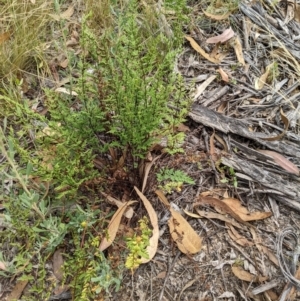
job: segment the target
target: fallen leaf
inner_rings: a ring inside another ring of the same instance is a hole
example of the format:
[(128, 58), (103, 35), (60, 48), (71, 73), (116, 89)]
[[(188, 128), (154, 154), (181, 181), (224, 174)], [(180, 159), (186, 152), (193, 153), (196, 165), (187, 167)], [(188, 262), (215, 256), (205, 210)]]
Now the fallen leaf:
[(126, 203), (125, 203), (116, 211), (111, 220), (108, 226), (106, 237), (103, 239), (99, 247), (100, 251), (104, 251), (106, 249), (111, 245), (115, 238), (121, 221), (122, 216), (128, 206), (136, 202), (137, 201), (130, 201)]
[(262, 244), (262, 240), (261, 238), (256, 232), (254, 228), (250, 229), (251, 234), (254, 242), (257, 248), (260, 252), (265, 254), (266, 255), (267, 255), (270, 260), (271, 261), (272, 261), (278, 268), (279, 264), (278, 260), (274, 254), (270, 251)]
[(229, 82), (229, 77), (227, 73), (220, 67), (219, 66), (218, 72), (220, 73), (221, 77), (224, 82)]
[(180, 213), (171, 208), (170, 209), (171, 215), (172, 215), (168, 222), (169, 227), (171, 235), (173, 239), (176, 243), (180, 251), (185, 254), (194, 254), (200, 251), (202, 244), (202, 240), (198, 234), (194, 230), (186, 220), (182, 216)]
[(214, 20), (220, 21), (223, 20), (227, 19), (231, 14), (231, 12), (227, 12), (226, 14), (220, 15), (216, 15), (209, 13), (205, 11), (202, 12), (208, 17)]
[(71, 47), (71, 46), (75, 46), (79, 44), (79, 42), (76, 38), (72, 37), (66, 42), (66, 46)]
[(191, 217), (196, 218), (201, 218), (201, 216), (188, 211), (184, 209), (183, 208), (184, 213)]
[(67, 10), (60, 14), (60, 18), (63, 19), (68, 19), (73, 15), (74, 11), (74, 6), (70, 6)]
[(1, 34), (0, 35), (0, 45), (10, 38), (11, 34), (11, 32), (5, 32)]
[(26, 286), (28, 282), (28, 280), (24, 280), (20, 281), (17, 281), (16, 285), (14, 287), (9, 295), (6, 299), (6, 301), (14, 301), (20, 298), (22, 294), (24, 289)]
[(228, 53), (225, 49), (221, 49), (220, 47), (220, 43), (216, 43), (210, 55), (210, 57), (215, 59), (221, 62), (228, 54)]
[(157, 251), (159, 237), (159, 233), (158, 220), (157, 215), (148, 199), (141, 193), (137, 187), (134, 187), (134, 188), (138, 195), (141, 199), (148, 213), (153, 228), (152, 232), (152, 236), (149, 240), (150, 244), (147, 248), (147, 250), (149, 257), (148, 259), (144, 258), (141, 258), (141, 263), (146, 263), (150, 261), (155, 255)]
[(264, 276), (258, 276), (251, 274), (240, 267), (238, 266), (232, 266), (232, 271), (235, 276), (241, 280), (249, 282), (260, 282), (265, 281), (269, 278), (267, 276), (263, 277)]
[(143, 176), (142, 193), (143, 193), (146, 186), (149, 173), (151, 169), (154, 164), (161, 156), (162, 155), (159, 155), (150, 162), (147, 162), (144, 167), (143, 173), (142, 177)]
[(198, 202), (194, 203), (192, 207), (196, 207), (202, 205), (208, 205), (212, 206), (216, 209), (221, 210), (221, 211), (229, 214), (238, 221), (243, 224), (250, 227), (255, 227), (245, 221), (236, 213), (234, 209), (233, 209), (224, 202), (218, 199), (210, 197), (201, 197), (201, 195), (198, 199)]
[(201, 250), (202, 242), (201, 238), (184, 218), (180, 213), (171, 208), (169, 202), (161, 191), (157, 190), (156, 193), (161, 201), (170, 209), (171, 217), (168, 222), (169, 227), (171, 236), (176, 243), (180, 251), (185, 254), (195, 254)]
[(225, 222), (226, 223), (231, 224), (238, 228), (243, 229), (238, 222), (229, 218), (228, 218), (225, 216), (224, 215), (212, 212), (202, 211), (198, 209), (196, 209), (196, 211), (201, 217), (211, 219), (217, 219)]
[(235, 299), (235, 294), (233, 292), (227, 291), (223, 293), (219, 296), (218, 295), (218, 299), (225, 299), (223, 298), (228, 299), (232, 299), (232, 297), (234, 301)]
[(55, 91), (56, 92), (64, 93), (70, 95), (77, 96), (78, 94), (77, 92), (73, 91), (72, 91), (69, 89), (62, 87), (58, 87), (60, 88), (56, 88)]
[(68, 65), (69, 61), (70, 60), (67, 59), (63, 60), (63, 61), (59, 63), (59, 66), (65, 69)]
[(154, 278), (164, 279), (166, 276), (166, 271), (161, 271), (163, 272), (158, 273), (156, 277)]
[(62, 294), (70, 289), (69, 285), (65, 285), (61, 286), (56, 286), (53, 292), (54, 295), (57, 296)]
[(246, 207), (242, 206), (241, 202), (237, 199), (231, 198), (226, 198), (228, 199), (224, 199), (221, 201), (227, 205), (227, 206), (231, 208), (231, 210), (235, 212), (235, 214), (239, 216), (240, 219), (244, 221), (248, 221), (261, 220), (269, 217), (273, 215), (272, 214), (271, 212), (252, 212), (250, 213)]
[(238, 244), (245, 247), (253, 246), (254, 244), (254, 243), (250, 241), (238, 233), (234, 227), (232, 225), (228, 224), (227, 226), (229, 227), (228, 233), (232, 240)]
[(210, 155), (211, 157), (214, 162), (217, 160), (216, 152), (214, 144), (214, 139), (215, 133), (214, 131), (210, 138), (210, 151), (209, 149)]
[(272, 158), (277, 165), (278, 165), (287, 171), (291, 173), (296, 175), (300, 175), (300, 171), (296, 165), (280, 154), (276, 152), (267, 150), (256, 150)]
[(4, 270), (5, 271), (7, 269), (5, 263), (0, 261), (0, 270)]
[(219, 43), (223, 43), (227, 41), (232, 38), (235, 34), (231, 27), (227, 29), (222, 33), (223, 34), (213, 37), (212, 37), (206, 40), (206, 43), (211, 44)]
[(242, 46), (242, 45), (239, 38), (237, 37), (234, 38), (231, 44), (231, 45), (234, 49), (238, 60), (240, 64), (241, 63), (244, 67), (245, 65), (245, 63), (243, 55)]
[(206, 59), (213, 63), (218, 64), (222, 61), (216, 60), (218, 59), (213, 58), (201, 48), (193, 38), (188, 36), (185, 36), (185, 37), (190, 43), (193, 49), (197, 51), (199, 53)]
[[(124, 204), (125, 203), (114, 198), (103, 192), (100, 192), (103, 196), (107, 198), (107, 199), (111, 204), (115, 205), (119, 208), (123, 206)], [(131, 219), (133, 215), (134, 211), (132, 207), (130, 207), (125, 211), (124, 215), (126, 218)]]
[(194, 97), (194, 101), (196, 101), (198, 97), (202, 94), (209, 85), (212, 81), (213, 82), (216, 77), (216, 75), (213, 75), (208, 78), (200, 85), (196, 88), (196, 92)]
[(176, 126), (176, 129), (177, 131), (186, 133), (191, 131), (190, 128), (182, 123), (180, 123), (180, 124)]
[(59, 249), (54, 252), (52, 262), (53, 260), (53, 272), (56, 278), (60, 281), (64, 280), (63, 279), (63, 266), (64, 262), (62, 254), (62, 249)]
[(168, 209), (170, 208), (170, 204), (164, 194), (161, 190), (156, 190), (155, 192), (159, 198), (162, 203), (164, 203), (164, 204)]
[(272, 69), (275, 63), (274, 61), (266, 67), (265, 73), (260, 76), (261, 77), (257, 79), (255, 83), (255, 89), (257, 90), (261, 90), (267, 82), (268, 77), (269, 77), (270, 72)]

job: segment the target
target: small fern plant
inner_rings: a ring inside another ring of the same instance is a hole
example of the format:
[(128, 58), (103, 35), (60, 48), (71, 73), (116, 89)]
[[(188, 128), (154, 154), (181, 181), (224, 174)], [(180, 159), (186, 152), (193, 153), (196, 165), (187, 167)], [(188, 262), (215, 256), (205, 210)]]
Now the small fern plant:
[(179, 192), (181, 191), (183, 184), (195, 184), (194, 180), (181, 170), (177, 170), (165, 168), (162, 168), (159, 173), (156, 174), (157, 178), (157, 181), (163, 185), (159, 185), (159, 189), (160, 188), (165, 192), (169, 194), (173, 192), (175, 190)]

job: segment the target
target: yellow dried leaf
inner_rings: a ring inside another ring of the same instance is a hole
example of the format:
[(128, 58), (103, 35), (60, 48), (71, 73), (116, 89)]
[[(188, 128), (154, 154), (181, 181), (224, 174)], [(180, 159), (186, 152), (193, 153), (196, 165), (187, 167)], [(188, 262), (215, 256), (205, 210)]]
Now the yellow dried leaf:
[(270, 212), (252, 212), (250, 213), (246, 207), (242, 206), (241, 202), (237, 199), (231, 198), (226, 198), (228, 199), (224, 199), (221, 201), (227, 205), (227, 206), (231, 208), (231, 210), (235, 212), (235, 214), (239, 216), (240, 219), (246, 222), (247, 221), (259, 220), (267, 218), (271, 216), (273, 214)]
[(255, 89), (260, 90), (264, 87), (265, 83), (266, 83), (269, 76), (270, 72), (274, 66), (275, 62), (273, 62), (267, 66), (264, 74), (261, 75), (260, 78), (258, 78), (255, 82)]
[(68, 19), (73, 15), (74, 11), (74, 6), (70, 6), (67, 10), (60, 14), (60, 18), (63, 19)]
[(8, 296), (6, 297), (6, 301), (12, 301), (16, 300), (20, 298), (23, 292), (23, 291), (27, 285), (28, 281), (29, 280), (18, 280)]
[(159, 237), (159, 233), (158, 220), (157, 215), (148, 199), (141, 193), (137, 187), (134, 187), (134, 188), (138, 195), (141, 199), (149, 215), (151, 223), (153, 228), (152, 232), (152, 236), (149, 240), (150, 244), (147, 248), (147, 250), (149, 257), (148, 259), (144, 258), (141, 259), (141, 263), (146, 263), (150, 261), (155, 255), (157, 251)]
[(242, 46), (239, 38), (236, 36), (233, 40), (233, 42), (231, 44), (235, 51), (237, 58), (240, 64), (241, 63), (244, 67), (245, 65), (245, 63), (242, 50)]
[[(103, 192), (99, 192), (112, 204), (115, 205), (119, 208), (124, 205), (124, 202), (121, 201), (114, 198)], [(131, 219), (133, 215), (134, 211), (130, 206), (125, 212), (124, 215), (126, 218)]]
[(260, 276), (256, 276), (242, 269), (241, 267), (237, 266), (232, 266), (232, 271), (235, 276), (241, 280), (249, 282), (260, 282), (265, 281), (269, 278), (265, 276), (266, 277)]
[(192, 37), (186, 36), (185, 37), (190, 43), (193, 49), (197, 51), (199, 53), (206, 59), (213, 63), (217, 64), (221, 63), (221, 61), (216, 59), (212, 57), (201, 48), (198, 44)]
[(202, 244), (202, 240), (198, 234), (194, 230), (186, 220), (182, 216), (180, 213), (171, 208), (170, 209), (171, 215), (172, 215), (168, 222), (169, 227), (171, 235), (173, 239), (176, 243), (180, 251), (185, 254), (194, 254), (200, 251)]
[(260, 236), (256, 233), (255, 229), (251, 228), (250, 231), (254, 242), (258, 250), (268, 256), (269, 260), (273, 262), (276, 266), (279, 266), (279, 264), (278, 260), (274, 254), (266, 247), (262, 244), (262, 240)]
[(229, 82), (229, 77), (227, 73), (220, 67), (219, 67), (218, 71), (220, 74), (223, 81), (228, 82)]
[(201, 238), (184, 218), (180, 213), (171, 208), (169, 203), (167, 199), (161, 191), (157, 189), (156, 193), (161, 201), (170, 209), (171, 217), (168, 222), (170, 233), (173, 239), (176, 243), (180, 251), (186, 254), (195, 254), (201, 250), (202, 242)]
[(239, 234), (233, 226), (229, 224), (226, 225), (231, 229), (227, 231), (232, 240), (238, 244), (245, 247), (252, 246), (254, 245), (254, 243), (250, 241), (243, 236)]
[(224, 215), (212, 212), (202, 211), (198, 209), (196, 209), (196, 211), (201, 217), (211, 219), (217, 219), (225, 222), (229, 224), (231, 224), (238, 228), (243, 229), (238, 222), (229, 218), (228, 218), (225, 216)]
[(101, 243), (99, 249), (101, 250), (99, 251), (104, 251), (106, 249), (111, 245), (115, 238), (121, 221), (122, 216), (128, 206), (136, 202), (137, 201), (130, 201), (126, 203), (125, 203), (116, 211), (111, 220), (108, 226), (107, 233), (107, 237), (104, 238)]

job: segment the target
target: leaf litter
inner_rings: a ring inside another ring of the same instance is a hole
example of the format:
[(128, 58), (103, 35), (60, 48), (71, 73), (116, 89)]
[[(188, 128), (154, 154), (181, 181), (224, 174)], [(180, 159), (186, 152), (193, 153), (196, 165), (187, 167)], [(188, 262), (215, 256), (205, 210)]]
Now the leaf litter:
[[(185, 157), (178, 157), (169, 161), (162, 157), (156, 164), (162, 166), (180, 167), (193, 172), (199, 182), (199, 186), (188, 188), (180, 195), (170, 196), (170, 202), (163, 201), (165, 207), (171, 208), (169, 204), (175, 202), (194, 226), (198, 222), (198, 229), (205, 230), (200, 251), (193, 257), (201, 268), (199, 275), (184, 258), (177, 260), (170, 274), (165, 277), (169, 280), (168, 288), (172, 295), (184, 291), (187, 297), (197, 299), (201, 291), (207, 298), (210, 290), (217, 290), (219, 298), (224, 292), (228, 292), (228, 298), (255, 300), (265, 294), (265, 298), (278, 297), (284, 287), (281, 281), (272, 286), (272, 282), (281, 274), (275, 249), (276, 245), (276, 232), (299, 218), (300, 207), (297, 202), (300, 196), (299, 187), (300, 146), (299, 129), (300, 114), (295, 110), (299, 107), (297, 98), (300, 88), (297, 80), (299, 41), (286, 39), (274, 24), (273, 19), (285, 21), (287, 30), (300, 32), (298, 25), (292, 24), (293, 15), (281, 14), (282, 10), (270, 8), (269, 2), (247, 4), (241, 2), (237, 13), (214, 14), (205, 10), (196, 13), (206, 15), (212, 25), (209, 29), (204, 23), (193, 24), (196, 28), (186, 35), (187, 44), (177, 66), (187, 83), (195, 82), (194, 102), (189, 115), (194, 123), (186, 139)], [(208, 268), (219, 255), (224, 258), (234, 258), (241, 261), (241, 266), (224, 267), (220, 274)], [(174, 213), (170, 209), (165, 213), (159, 211), (169, 230), (172, 238), (181, 251), (179, 235), (172, 236), (172, 230), (176, 229), (177, 224), (170, 225)], [(160, 238), (158, 253), (167, 261), (169, 256), (164, 252), (170, 252), (168, 238), (163, 234)], [(274, 200), (280, 209), (274, 216), (271, 207)], [(146, 285), (147, 278), (145, 274), (139, 281), (139, 285)], [(222, 24), (229, 17), (231, 21), (230, 25), (234, 32), (226, 31), (230, 22)], [(228, 182), (222, 183), (218, 182), (216, 175), (221, 175)], [(166, 271), (153, 263), (152, 267), (157, 269), (157, 274)], [(228, 195), (223, 198), (220, 188), (226, 189)], [(206, 273), (213, 276), (202, 279), (200, 275)], [(190, 278), (185, 280), (181, 278), (182, 273)], [(194, 272), (199, 276), (200, 281), (195, 280)], [(200, 200), (207, 198), (200, 207)], [(232, 185), (235, 177), (238, 185)], [(255, 296), (258, 288), (261, 296)], [(216, 45), (222, 43), (225, 49)], [(294, 117), (292, 127), (290, 116)], [(215, 45), (206, 43), (215, 41)], [(225, 32), (224, 41), (221, 35)], [(205, 191), (208, 195), (200, 195)], [(183, 217), (179, 211), (175, 213)], [(219, 234), (214, 236), (215, 230)], [(159, 287), (154, 291), (159, 292)]]

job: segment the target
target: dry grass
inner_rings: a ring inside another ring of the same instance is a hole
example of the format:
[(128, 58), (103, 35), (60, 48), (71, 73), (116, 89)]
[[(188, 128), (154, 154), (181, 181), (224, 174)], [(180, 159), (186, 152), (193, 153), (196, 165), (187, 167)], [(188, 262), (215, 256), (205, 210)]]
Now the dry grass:
[(1, 18), (0, 33), (9, 33), (9, 39), (0, 44), (0, 78), (7, 79), (17, 76), (23, 71), (33, 71), (33, 68), (36, 68), (44, 62), (43, 54), (46, 40), (49, 23), (51, 21), (51, 17), (49, 14), (53, 8), (53, 2), (49, 0), (36, 0), (34, 5), (31, 1), (23, 0), (6, 0), (4, 5), (0, 5), (0, 14)]

